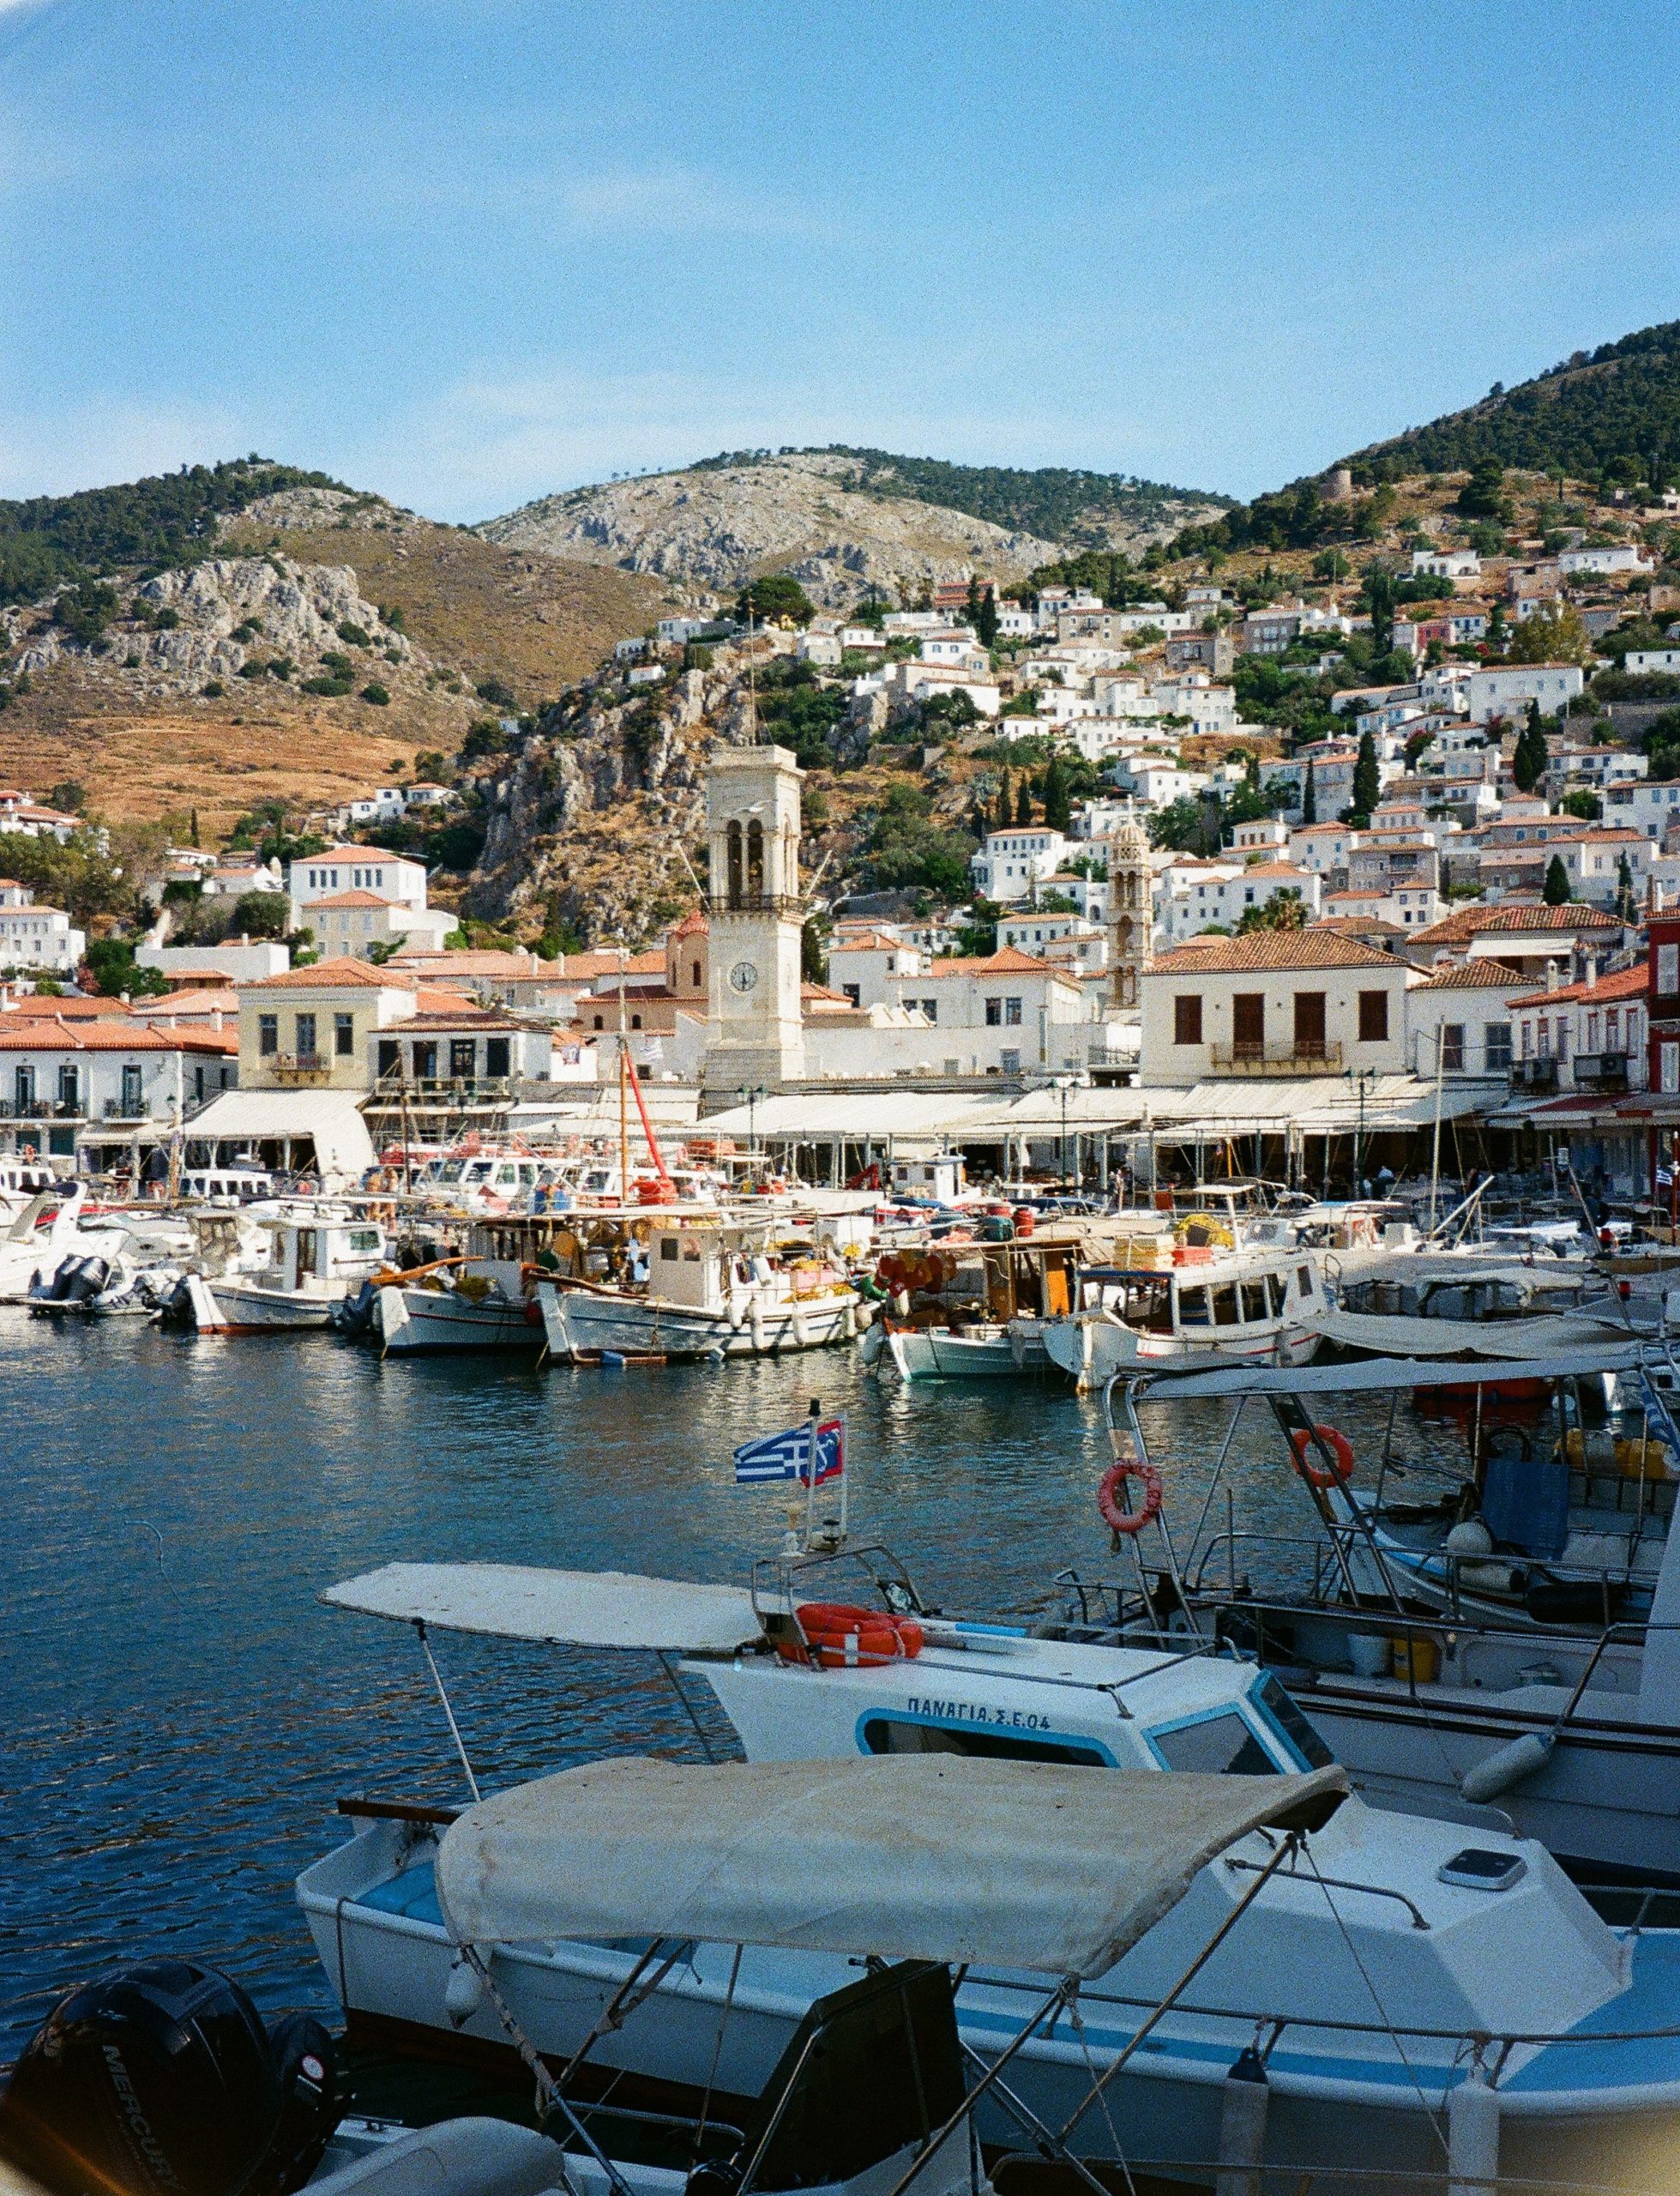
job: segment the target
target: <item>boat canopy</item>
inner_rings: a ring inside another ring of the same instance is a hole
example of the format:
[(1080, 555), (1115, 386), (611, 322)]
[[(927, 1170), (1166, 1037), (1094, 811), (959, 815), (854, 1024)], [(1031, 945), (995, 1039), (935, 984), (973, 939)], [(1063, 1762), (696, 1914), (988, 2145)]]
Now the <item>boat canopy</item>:
[(319, 1597), (328, 1604), (363, 1614), (478, 1635), (557, 1644), (686, 1653), (729, 1653), (761, 1638), (762, 1627), (749, 1593), (740, 1589), (622, 1573), (472, 1562), (392, 1564), (325, 1590)]
[(1410, 1358), (1384, 1358), (1364, 1362), (1283, 1367), (1231, 1366), (1214, 1371), (1147, 1375), (1133, 1382), (1137, 1398), (1158, 1403), (1215, 1397), (1306, 1395), (1386, 1391), (1424, 1387), (1503, 1385), (1515, 1379), (1544, 1380), (1593, 1376), (1638, 1369), (1641, 1360), (1641, 1346), (1636, 1341), (1559, 1352), (1543, 1357), (1504, 1358), (1478, 1363), (1437, 1359), (1426, 1364)]
[(594, 1763), (512, 1789), (468, 1809), (444, 1833), (435, 1867), (444, 1924), (456, 1943), (479, 1945), (652, 1937), (961, 1964), (973, 1960), (1085, 1978), (1103, 1973), (1183, 1897), (1201, 1868), (1255, 1828), (1316, 1829), (1348, 1794), (1346, 1772), (1334, 1765), (1301, 1776), (1261, 1777), (1111, 1771), (957, 1756), (906, 1756), (695, 1766), (632, 1757)]
[(1506, 1360), (1525, 1360), (1599, 1344), (1614, 1348), (1629, 1338), (1626, 1324), (1587, 1315), (1554, 1315), (1483, 1321), (1405, 1315), (1365, 1314), (1333, 1307), (1320, 1315), (1316, 1324), (1322, 1336), (1340, 1345), (1361, 1348), (1383, 1355), (1432, 1358), (1459, 1356)]

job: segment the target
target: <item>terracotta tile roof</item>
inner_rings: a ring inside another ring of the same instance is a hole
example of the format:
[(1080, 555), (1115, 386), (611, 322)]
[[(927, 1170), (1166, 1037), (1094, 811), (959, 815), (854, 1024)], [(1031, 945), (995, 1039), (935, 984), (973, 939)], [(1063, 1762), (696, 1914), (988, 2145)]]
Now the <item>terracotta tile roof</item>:
[(401, 968), (411, 974), (449, 976), (501, 975), (523, 980), (575, 972), (563, 969), (559, 962), (547, 962), (524, 950), (515, 951), (459, 948), (429, 949), (416, 947), (394, 952), (387, 966)]
[(1327, 926), (1312, 926), (1296, 931), (1256, 932), (1244, 936), (1199, 938), (1154, 960), (1145, 974), (1173, 975), (1339, 967), (1378, 967), (1391, 972), (1399, 965), (1391, 956)]
[(1649, 987), (1648, 967), (1642, 963), (1601, 978), (1590, 984), (1584, 982), (1528, 993), (1510, 1002), (1514, 1006), (1522, 1007), (1556, 1003), (1613, 1003), (1647, 997)]
[(831, 946), (831, 954), (837, 952), (889, 950), (914, 950), (901, 941), (878, 932), (870, 932), (859, 936), (850, 936)]
[(1618, 919), (1604, 910), (1574, 902), (1554, 907), (1539, 902), (1505, 901), (1491, 906), (1480, 905), (1458, 909), (1424, 931), (1414, 934), (1414, 943), (1444, 945), (1465, 943), (1480, 935), (1512, 932), (1548, 933), (1578, 929), (1612, 930), (1621, 927)]
[(1042, 959), (1024, 953), (1016, 948), (1006, 946), (987, 957), (935, 959), (932, 972), (935, 975), (971, 974), (1063, 974)]
[(675, 925), (669, 934), (671, 938), (679, 938), (698, 934), (707, 934), (709, 931), (709, 923), (706, 915), (697, 908), (691, 911)]
[(473, 1004), (450, 1010), (434, 1008), (428, 1004), (420, 1011), (400, 1021), (382, 1026), (378, 1033), (382, 1037), (394, 1033), (480, 1032), (517, 1032), (533, 1026)]
[(1412, 933), (1382, 918), (1373, 916), (1346, 915), (1326, 917), (1307, 926), (1311, 929), (1333, 931), (1341, 935), (1364, 938), (1381, 935), (1398, 938), (1409, 938)]
[(424, 868), (425, 865), (410, 856), (400, 855), (389, 849), (375, 846), (343, 843), (315, 854), (298, 858), (297, 866), (349, 861), (366, 864), (385, 861), (407, 861), (413, 866)]
[(238, 1053), (238, 1039), (235, 1031), (182, 1027), (169, 1032), (135, 1023), (115, 1025), (105, 1020), (79, 1020), (8, 1015), (0, 1019), (0, 1050), (144, 1053)]
[(126, 1019), (133, 1010), (117, 996), (99, 996), (82, 998), (57, 997), (33, 994), (20, 998), (14, 1011), (20, 1015), (67, 1019)]
[(241, 992), (276, 989), (354, 987), (413, 990), (415, 979), (410, 973), (390, 967), (376, 967), (353, 956), (340, 956), (306, 967), (294, 968), (238, 987)]
[(1528, 980), (1522, 973), (1496, 961), (1483, 957), (1461, 962), (1449, 962), (1432, 969), (1424, 983), (1413, 988), (1426, 991), (1475, 988), (1509, 989)]
[(367, 890), (358, 889), (318, 897), (306, 903), (310, 912), (334, 908), (371, 908), (396, 907), (406, 904)]
[(1288, 862), (1273, 861), (1253, 866), (1241, 873), (1243, 879), (1286, 878), (1310, 882), (1312, 873)]

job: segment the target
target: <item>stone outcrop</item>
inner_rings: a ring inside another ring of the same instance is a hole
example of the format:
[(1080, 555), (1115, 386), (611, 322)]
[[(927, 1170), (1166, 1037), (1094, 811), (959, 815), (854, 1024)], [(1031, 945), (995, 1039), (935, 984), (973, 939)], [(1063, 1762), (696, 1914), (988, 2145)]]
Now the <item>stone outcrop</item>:
[(0, 613), (0, 646), (6, 648), (12, 673), (40, 673), (69, 657), (99, 660), (106, 669), (124, 673), (136, 693), (156, 696), (197, 691), (207, 681), (238, 677), (249, 662), (288, 659), (298, 677), (319, 673), (324, 652), (345, 653), (340, 628), (347, 624), (369, 636), (354, 652), (358, 676), (388, 680), (397, 667), (424, 673), (430, 667), (402, 634), (387, 626), (377, 607), (363, 597), (351, 567), (298, 564), (280, 557), (218, 558), (164, 572), (135, 588), (98, 645), (76, 643), (51, 620), (51, 603)]
[(611, 483), (539, 499), (477, 529), (491, 540), (657, 576), (696, 599), (732, 593), (747, 579), (768, 570), (792, 570), (820, 606), (846, 607), (870, 584), (894, 601), (934, 581), (965, 579), (975, 570), (1002, 578), (1017, 576), (1062, 553), (1057, 545), (1024, 533), (1012, 533), (960, 512), (903, 497), (857, 492), (844, 485), (857, 470), (852, 460), (823, 453), (803, 453), (738, 466), (700, 468)]

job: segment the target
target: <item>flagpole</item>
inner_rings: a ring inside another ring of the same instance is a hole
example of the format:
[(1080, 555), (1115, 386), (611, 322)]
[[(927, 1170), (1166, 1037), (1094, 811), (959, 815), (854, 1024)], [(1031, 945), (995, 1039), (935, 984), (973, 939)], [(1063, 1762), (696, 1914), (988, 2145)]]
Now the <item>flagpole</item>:
[(805, 1553), (810, 1553), (811, 1544), (819, 1440), (820, 1399), (812, 1397), (810, 1406), (807, 1468), (807, 1497), (804, 1535)]
[(842, 1547), (847, 1538), (850, 1474), (849, 1461), (846, 1454), (846, 1419), (843, 1411), (840, 1415), (839, 1427), (839, 1455), (841, 1466), (840, 1536)]

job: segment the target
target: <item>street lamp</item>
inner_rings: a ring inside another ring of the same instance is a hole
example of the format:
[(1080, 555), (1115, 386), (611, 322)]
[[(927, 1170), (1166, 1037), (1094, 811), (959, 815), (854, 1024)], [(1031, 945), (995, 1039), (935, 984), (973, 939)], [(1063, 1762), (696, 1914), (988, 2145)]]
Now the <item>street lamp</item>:
[(756, 1137), (756, 1105), (768, 1094), (762, 1087), (743, 1087), (738, 1089), (737, 1094), (738, 1101), (746, 1103), (749, 1112), (749, 1136), (750, 1156), (756, 1164), (757, 1155)]
[(1365, 1137), (1365, 1097), (1367, 1083), (1373, 1071), (1362, 1068), (1357, 1071), (1348, 1070), (1350, 1077), (1357, 1076), (1358, 1106), (1354, 1156), (1352, 1192), (1355, 1197), (1359, 1194)]
[(1065, 1195), (1068, 1190), (1067, 1143), (1068, 1094), (1073, 1084), (1073, 1077), (1059, 1075), (1052, 1080), (1059, 1095), (1061, 1112), (1061, 1129), (1059, 1149), (1059, 1170), (1062, 1192)]

